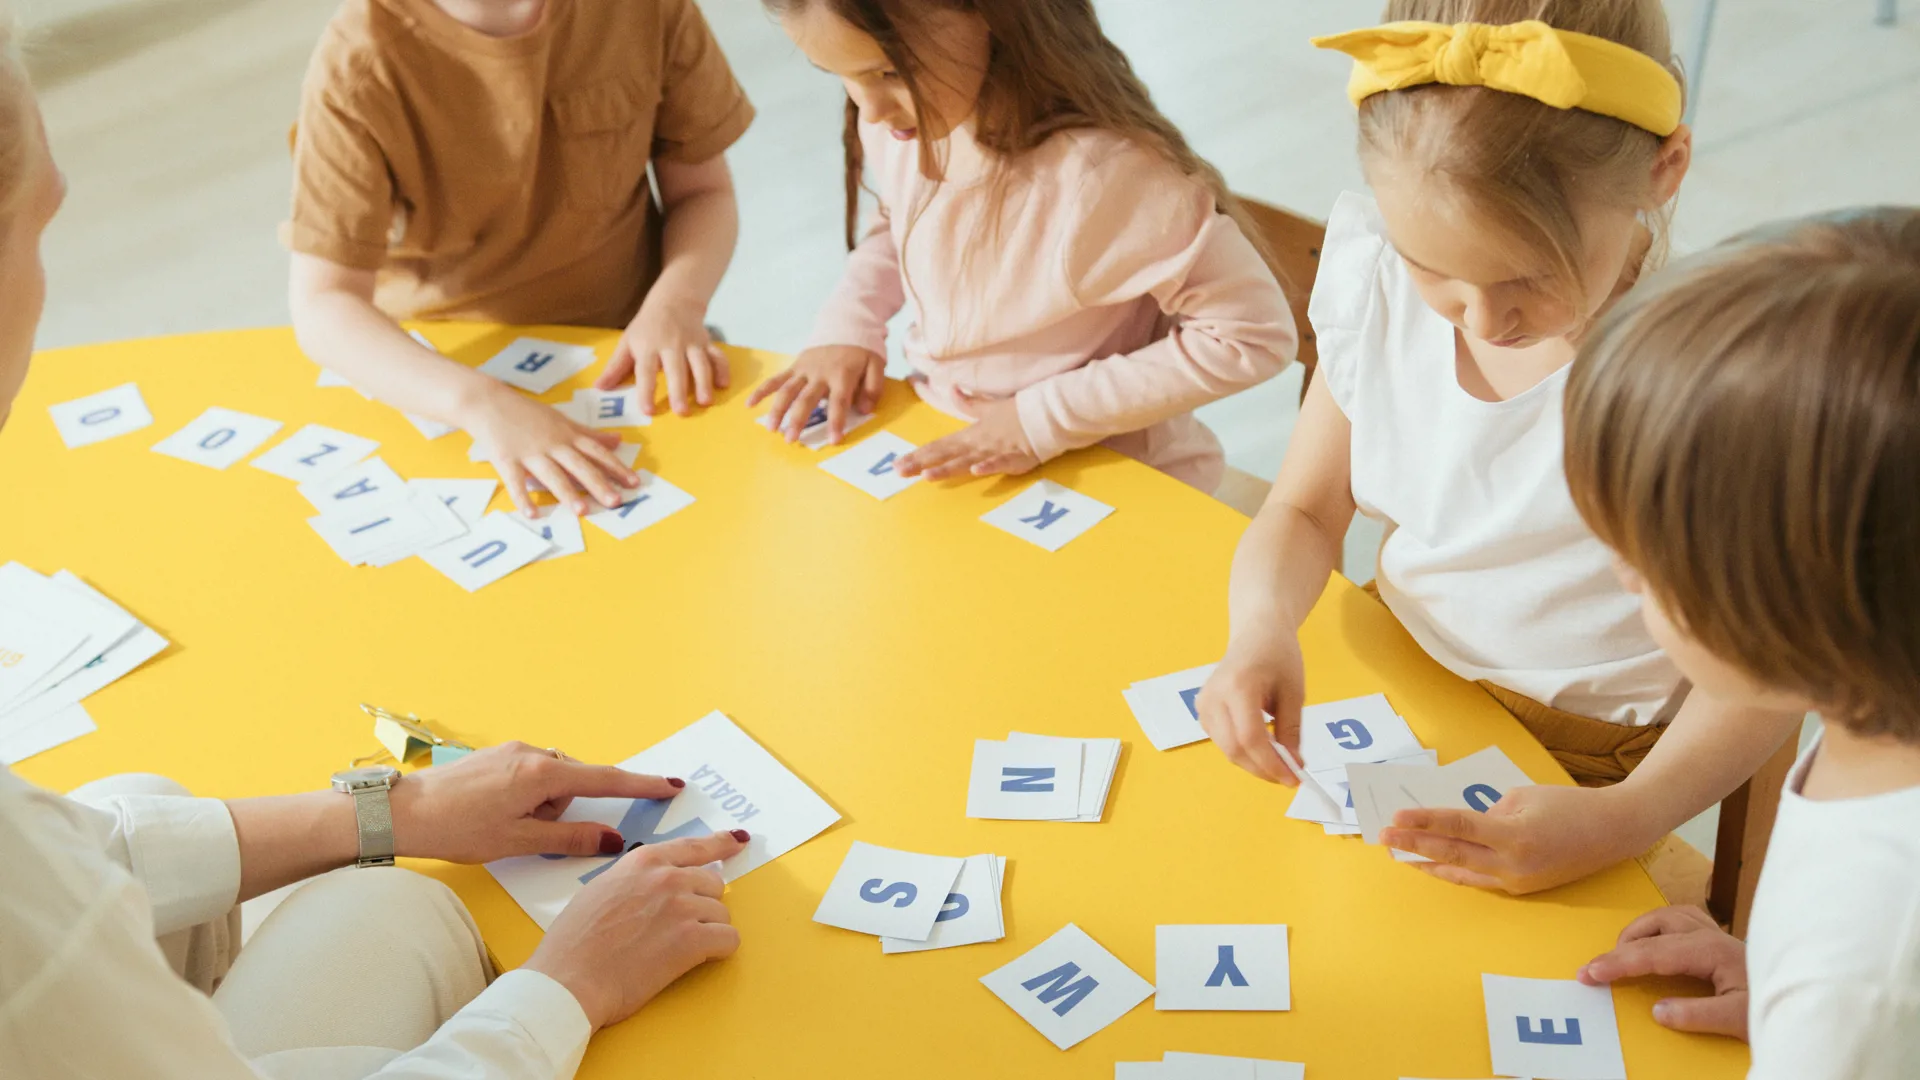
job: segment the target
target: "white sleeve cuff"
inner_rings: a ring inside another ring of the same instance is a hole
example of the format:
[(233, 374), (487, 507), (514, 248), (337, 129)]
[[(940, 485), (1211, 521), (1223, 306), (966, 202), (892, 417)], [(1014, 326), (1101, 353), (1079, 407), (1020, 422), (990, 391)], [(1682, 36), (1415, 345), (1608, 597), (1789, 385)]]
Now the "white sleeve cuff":
[(503, 974), (450, 1021), (449, 1026), (461, 1024), (466, 1018), (484, 1016), (500, 1018), (522, 1029), (553, 1065), (553, 1077), (571, 1077), (576, 1070), (593, 1031), (584, 1010), (572, 993), (546, 974), (518, 968)]
[(241, 874), (237, 834), (225, 803), (216, 799), (142, 795), (125, 795), (104, 799), (99, 808), (117, 816), (119, 836), (124, 840), (129, 871), (144, 887), (152, 906), (156, 933), (161, 935), (224, 917), (237, 903)]

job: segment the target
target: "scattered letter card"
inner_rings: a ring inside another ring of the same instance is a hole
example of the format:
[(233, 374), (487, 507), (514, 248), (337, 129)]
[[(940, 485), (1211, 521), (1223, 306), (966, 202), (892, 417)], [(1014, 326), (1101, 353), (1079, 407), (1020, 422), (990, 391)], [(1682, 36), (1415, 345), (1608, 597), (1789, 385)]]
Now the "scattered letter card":
[(1305, 1066), (1301, 1063), (1169, 1051), (1164, 1056), (1159, 1080), (1305, 1080)]
[(1123, 696), (1145, 735), (1157, 750), (1164, 751), (1208, 738), (1197, 717), (1197, 695), (1218, 665), (1214, 663), (1135, 683)]
[[(834, 809), (722, 713), (714, 712), (620, 764), (625, 771), (684, 779), (688, 786), (670, 801), (576, 798), (559, 820), (595, 821), (617, 828), (630, 845), (741, 828), (752, 833), (746, 849), (719, 866), (724, 880), (731, 882), (809, 840), (840, 818)], [(488, 871), (544, 930), (584, 884), (615, 860), (607, 857), (530, 857), (507, 858), (488, 864)]]
[(415, 490), (430, 493), (448, 507), (469, 527), (476, 525), (484, 517), (499, 482), (492, 479), (415, 479), (408, 485)]
[(895, 469), (898, 460), (917, 448), (897, 435), (882, 431), (822, 463), (821, 469), (882, 501), (921, 481), (921, 477), (903, 478)]
[(977, 855), (966, 858), (958, 879), (951, 888), (927, 938), (920, 940), (892, 937), (881, 937), (882, 952), (886, 954), (925, 951), (1001, 940), (1005, 936), (1001, 897), (1006, 859), (990, 855)]
[(1575, 981), (1532, 979), (1483, 974), (1483, 988), (1494, 1071), (1503, 1075), (1532, 1077), (1541, 1080), (1627, 1080), (1612, 995), (1609, 987), (1590, 987)]
[[(828, 408), (826, 402), (821, 402), (808, 417), (797, 440), (800, 445), (812, 450), (820, 450), (829, 445)], [(872, 419), (872, 415), (850, 411), (844, 422), (843, 438)], [(761, 416), (757, 422), (769, 431), (775, 431), (776, 416), (770, 412)]]
[(404, 501), (408, 494), (408, 484), (378, 456), (366, 459), (323, 480), (309, 481), (300, 485), (299, 490), (320, 513), (325, 514), (342, 509), (364, 510)]
[(1017, 746), (993, 740), (976, 740), (970, 776), (966, 817), (1013, 820), (1071, 820), (1079, 817), (1079, 796), (1083, 749), (1077, 740), (1048, 740), (1026, 741)]
[(1283, 1011), (1290, 1009), (1290, 974), (1287, 926), (1276, 925), (1161, 925), (1156, 928), (1156, 1010)]
[(154, 421), (135, 383), (129, 383), (85, 397), (50, 406), (49, 411), (63, 442), (72, 449), (133, 432), (151, 425)]
[(983, 515), (981, 520), (1049, 551), (1056, 551), (1094, 526), (1113, 512), (1113, 508), (1051, 481), (1041, 480), (1007, 502)]
[(695, 497), (671, 483), (645, 470), (635, 470), (641, 481), (635, 487), (621, 491), (622, 502), (619, 507), (602, 509), (587, 516), (587, 520), (617, 539), (623, 540), (692, 505)]
[(609, 429), (650, 425), (652, 418), (642, 411), (637, 386), (631, 386), (618, 390), (603, 390), (590, 387), (577, 390), (565, 411), (578, 423), (598, 429)]
[(1063, 1051), (1106, 1027), (1154, 993), (1153, 987), (1071, 922), (1039, 946), (1005, 966), (980, 978), (983, 984)]
[(545, 392), (591, 365), (597, 357), (591, 346), (562, 344), (535, 338), (519, 338), (481, 365), (478, 370), (510, 385), (537, 394)]
[(184, 427), (152, 446), (152, 451), (223, 471), (244, 458), (278, 431), (283, 425), (278, 421), (214, 406)]
[(1418, 754), (1423, 748), (1406, 723), (1392, 709), (1384, 695), (1374, 694), (1363, 697), (1308, 706), (1302, 710), (1300, 743), (1304, 768), (1317, 772), (1354, 762), (1377, 762)]
[(354, 465), (379, 447), (377, 441), (311, 423), (253, 460), (253, 467), (302, 483), (325, 480)]
[(863, 933), (923, 941), (929, 936), (949, 894), (958, 880), (964, 860), (895, 850), (854, 841), (813, 916), (815, 922)]
[(545, 555), (551, 545), (510, 514), (496, 512), (486, 516), (469, 533), (419, 553), (422, 559), (469, 592), (475, 592)]
[(537, 518), (530, 519), (522, 518), (525, 526), (550, 543), (550, 550), (541, 557), (540, 562), (585, 553), (586, 547), (580, 518), (564, 507), (555, 505), (546, 507)]

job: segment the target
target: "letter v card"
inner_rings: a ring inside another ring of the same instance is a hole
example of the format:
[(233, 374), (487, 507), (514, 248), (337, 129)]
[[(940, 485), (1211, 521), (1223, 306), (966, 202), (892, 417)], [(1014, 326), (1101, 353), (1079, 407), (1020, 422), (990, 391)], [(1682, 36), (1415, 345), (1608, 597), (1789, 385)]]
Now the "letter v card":
[(965, 863), (962, 859), (919, 854), (880, 847), (855, 840), (812, 917), (815, 922), (863, 933), (923, 942), (931, 933), (935, 922)]
[[(575, 799), (559, 820), (598, 822), (620, 830), (630, 846), (742, 828), (752, 835), (745, 850), (721, 864), (722, 877), (729, 883), (799, 846), (839, 820), (838, 812), (727, 717), (717, 710), (618, 765), (629, 772), (684, 779), (686, 787), (669, 802), (607, 798)], [(590, 878), (614, 860), (606, 857), (528, 857), (507, 858), (487, 864), (488, 871), (544, 930)]]

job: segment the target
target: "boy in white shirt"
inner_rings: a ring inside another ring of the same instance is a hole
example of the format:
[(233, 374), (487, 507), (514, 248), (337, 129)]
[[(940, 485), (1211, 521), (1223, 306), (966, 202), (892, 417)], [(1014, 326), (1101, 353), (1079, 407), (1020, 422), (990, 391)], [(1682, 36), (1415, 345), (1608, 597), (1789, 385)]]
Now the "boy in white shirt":
[(1616, 948), (1579, 972), (1590, 985), (1649, 974), (1687, 974), (1711, 980), (1715, 996), (1660, 1001), (1654, 1018), (1672, 1028), (1748, 1037), (1753, 1049), (1752, 1078), (1882, 1080), (1920, 1075), (1920, 486), (1920, 209), (1884, 208), (1812, 219), (1746, 236), (1634, 292), (1583, 346), (1566, 388), (1566, 459), (1570, 488), (1583, 517), (1620, 557), (1623, 577), (1643, 598), (1648, 629), (1701, 692), (1740, 706), (1821, 712), (1826, 729), (1789, 775), (1744, 946), (1696, 909), (1662, 908), (1629, 925)]

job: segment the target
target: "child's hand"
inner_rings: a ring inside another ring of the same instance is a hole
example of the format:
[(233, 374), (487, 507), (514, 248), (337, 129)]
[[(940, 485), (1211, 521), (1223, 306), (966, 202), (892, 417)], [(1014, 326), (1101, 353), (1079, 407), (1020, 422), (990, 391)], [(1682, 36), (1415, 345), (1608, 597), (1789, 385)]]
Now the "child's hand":
[(768, 414), (776, 418), (774, 429), (792, 442), (797, 441), (808, 418), (823, 399), (827, 402), (828, 443), (837, 445), (843, 437), (850, 411), (871, 414), (876, 408), (884, 386), (885, 358), (868, 350), (851, 346), (823, 346), (802, 351), (788, 369), (770, 376), (754, 389), (747, 402), (750, 407), (771, 396), (774, 402)]
[(1621, 839), (1645, 833), (1632, 805), (1636, 792), (1618, 787), (1601, 789), (1543, 785), (1514, 788), (1485, 813), (1459, 809), (1412, 809), (1397, 811), (1391, 828), (1381, 830), (1380, 841), (1388, 846), (1426, 856), (1434, 862), (1414, 865), (1448, 881), (1521, 895), (1577, 880), (1638, 853)]
[(516, 509), (531, 516), (534, 507), (526, 486), (530, 475), (577, 515), (592, 510), (588, 496), (609, 508), (620, 506), (620, 488), (636, 486), (640, 479), (612, 453), (621, 441), (617, 432), (598, 431), (575, 424), (553, 408), (501, 385), (492, 389), (461, 425), (472, 434), (504, 481)]
[(615, 389), (631, 373), (635, 377), (640, 407), (647, 416), (654, 413), (657, 380), (664, 374), (669, 405), (676, 415), (689, 415), (693, 402), (702, 408), (711, 404), (715, 388), (724, 389), (730, 385), (730, 371), (724, 353), (713, 343), (705, 325), (705, 305), (651, 293), (622, 336), (607, 367), (594, 384), (601, 389)]
[(974, 424), (959, 432), (934, 441), (903, 457), (895, 468), (902, 477), (912, 477), (924, 473), (930, 479), (939, 480), (965, 472), (975, 476), (1025, 473), (1041, 464), (1021, 425), (1015, 402), (1011, 399), (976, 403), (970, 410), (976, 418)]
[(1655, 1004), (1652, 1015), (1659, 1024), (1678, 1031), (1712, 1033), (1747, 1040), (1749, 995), (1744, 943), (1721, 930), (1708, 913), (1696, 907), (1666, 907), (1649, 913), (1631, 923), (1620, 935), (1615, 949), (1591, 961), (1577, 973), (1578, 980), (1590, 986), (1606, 985), (1620, 979), (1650, 975), (1695, 977), (1713, 983), (1714, 996), (1667, 998)]
[[(1244, 634), (1231, 641), (1226, 655), (1206, 683), (1196, 701), (1200, 723), (1214, 743), (1237, 765), (1258, 777), (1291, 787), (1299, 781), (1272, 745), (1276, 740), (1299, 760), (1300, 713), (1304, 694), (1304, 663), (1297, 636), (1288, 632), (1269, 635)], [(1267, 716), (1274, 717), (1273, 731), (1269, 733)]]

